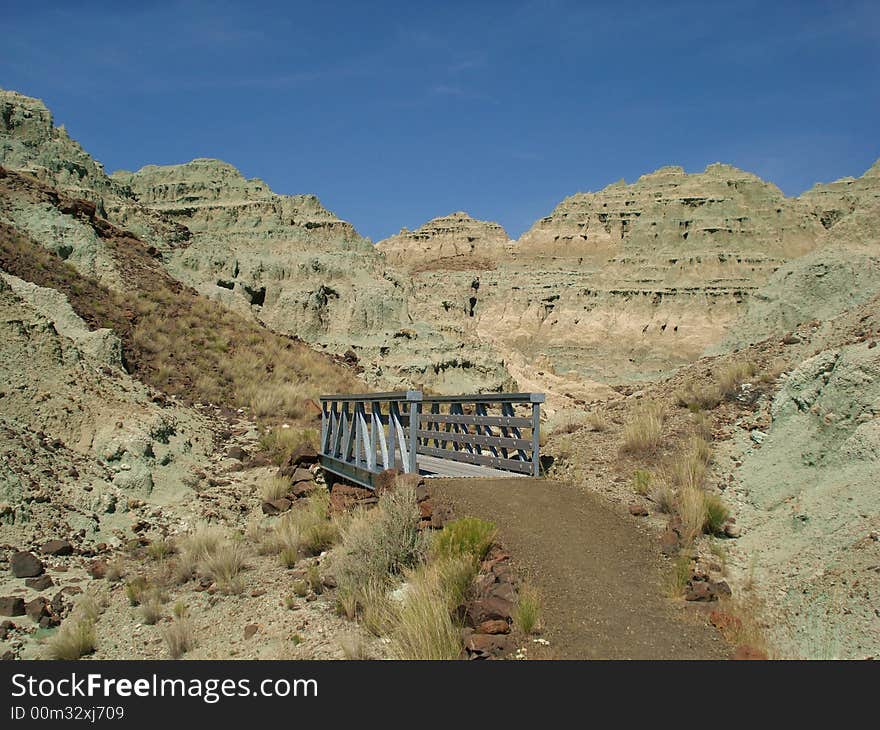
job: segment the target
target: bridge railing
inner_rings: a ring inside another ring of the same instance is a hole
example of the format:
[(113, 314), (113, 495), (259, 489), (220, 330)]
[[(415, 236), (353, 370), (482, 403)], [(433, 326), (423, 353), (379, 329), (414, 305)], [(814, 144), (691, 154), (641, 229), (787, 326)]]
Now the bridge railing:
[(456, 474), (452, 464), (463, 464), (531, 476), (539, 476), (540, 404), (545, 400), (542, 393), (493, 393), (452, 396), (430, 396), (414, 390), (383, 393), (322, 395), (321, 463), (330, 471), (369, 487), (375, 475), (388, 468), (396, 468), (406, 473)]

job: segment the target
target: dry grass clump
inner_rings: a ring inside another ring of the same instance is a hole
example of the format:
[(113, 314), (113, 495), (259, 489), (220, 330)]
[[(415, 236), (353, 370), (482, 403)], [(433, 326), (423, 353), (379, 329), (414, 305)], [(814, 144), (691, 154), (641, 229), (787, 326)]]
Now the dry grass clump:
[(720, 497), (707, 491), (704, 496), (706, 515), (704, 530), (711, 534), (721, 534), (724, 530), (724, 525), (730, 516), (730, 512), (729, 508)]
[(692, 555), (686, 550), (684, 550), (677, 555), (673, 561), (672, 567), (667, 577), (667, 592), (669, 596), (674, 598), (679, 597), (684, 593), (686, 586), (692, 575)]
[(696, 412), (713, 409), (720, 404), (723, 399), (723, 395), (719, 386), (715, 383), (698, 384), (696, 383), (690, 383), (675, 392), (675, 397), (677, 405), (688, 408), (690, 410)]
[(586, 422), (587, 426), (591, 431), (600, 432), (607, 430), (609, 424), (605, 415), (599, 411), (592, 411), (587, 415)]
[(317, 430), (309, 428), (288, 428), (278, 427), (268, 431), (260, 437), (259, 444), (261, 449), (275, 465), (279, 466), (283, 464), (293, 452), (301, 446), (310, 446), (316, 450), (319, 445), (319, 436)]
[(681, 537), (684, 544), (691, 545), (697, 537), (702, 534), (706, 521), (706, 512), (704, 492), (696, 487), (680, 488), (677, 494), (676, 505), (676, 510), (681, 521)]
[(260, 539), (259, 551), (263, 554), (279, 554), (282, 564), (291, 568), (301, 557), (317, 555), (328, 549), (339, 539), (340, 529), (337, 522), (329, 518), (329, 494), (326, 489), (318, 488), (311, 492), (304, 506), (298, 505), (280, 518), (274, 529), (263, 535)]
[(195, 647), (195, 638), (193, 625), (189, 619), (185, 617), (176, 616), (172, 622), (163, 627), (162, 636), (171, 658), (178, 659)]
[(220, 526), (208, 524), (201, 524), (191, 533), (180, 539), (180, 551), (174, 570), (176, 582), (185, 583), (196, 575), (214, 581), (221, 592), (228, 594), (240, 593), (243, 588), (241, 573), (246, 568), (247, 551), (242, 541), (236, 536), (232, 536)]
[(540, 620), (541, 606), (540, 598), (536, 590), (531, 585), (525, 585), (520, 589), (518, 601), (513, 615), (514, 623), (525, 635), (529, 635), (535, 632), (538, 626)]
[(174, 553), (175, 548), (172, 542), (164, 538), (158, 538), (150, 543), (146, 549), (147, 556), (154, 561), (160, 561), (165, 559)]
[(368, 631), (377, 636), (386, 636), (392, 631), (397, 619), (396, 604), (388, 595), (388, 587), (384, 581), (374, 580), (362, 588), (360, 592), (361, 616), (363, 624)]
[(688, 441), (685, 447), (674, 456), (666, 465), (666, 470), (669, 480), (678, 487), (699, 487), (703, 485), (711, 458), (711, 445), (700, 437), (695, 436)]
[(131, 606), (137, 606), (141, 604), (142, 600), (145, 595), (148, 588), (148, 584), (145, 577), (140, 575), (134, 577), (126, 583), (125, 590), (126, 596)]
[(782, 374), (788, 369), (788, 364), (784, 358), (777, 358), (771, 362), (768, 366), (759, 373), (758, 377), (761, 383), (768, 384), (777, 381)]
[[(454, 600), (444, 576), (443, 560), (423, 566), (409, 575), (405, 593), (398, 609), (392, 640), (395, 653), (400, 659), (419, 660), (452, 660), (460, 657), (463, 646), (460, 628), (454, 623), (449, 606)], [(467, 557), (445, 559), (469, 562)]]
[(676, 495), (674, 490), (664, 481), (655, 485), (650, 492), (650, 498), (655, 504), (659, 512), (667, 514), (671, 514), (675, 512), (676, 508)]
[(48, 651), (51, 658), (57, 660), (75, 660), (94, 651), (96, 643), (94, 622), (88, 620), (69, 617), (52, 637), (48, 640)]
[(665, 410), (661, 403), (655, 402), (650, 402), (640, 406), (631, 419), (624, 427), (623, 440), (623, 447), (624, 452), (640, 453), (655, 451), (662, 443), (662, 433), (665, 416)]
[(49, 657), (56, 660), (75, 660), (94, 651), (96, 644), (96, 638), (95, 625), (100, 615), (100, 606), (93, 596), (85, 594), (77, 601), (72, 612), (47, 643)]
[(716, 374), (716, 381), (723, 397), (731, 397), (737, 393), (741, 384), (755, 375), (756, 369), (754, 363), (740, 361), (728, 363), (720, 367)]
[(676, 501), (677, 509), (682, 525), (682, 539), (685, 544), (692, 544), (697, 537), (705, 532), (717, 534), (723, 531), (723, 526), (729, 516), (729, 509), (720, 497), (696, 487), (684, 487), (679, 490)]
[(551, 428), (550, 435), (570, 434), (585, 428), (591, 431), (598, 432), (607, 430), (608, 426), (608, 421), (604, 414), (599, 411), (581, 412), (583, 411), (575, 411), (571, 412), (565, 412), (561, 421)]
[(163, 596), (160, 590), (154, 589), (147, 592), (140, 606), (143, 623), (150, 625), (156, 624), (161, 619), (163, 608)]
[(701, 383), (692, 382), (675, 393), (676, 401), (679, 406), (686, 407), (693, 411), (709, 410), (713, 409), (726, 399), (734, 396), (739, 391), (741, 384), (756, 374), (756, 368), (753, 363), (739, 361), (722, 364), (715, 372), (713, 382)]
[(126, 573), (124, 564), (120, 558), (109, 563), (105, 575), (105, 579), (109, 582), (119, 582), (125, 575)]
[(239, 542), (231, 540), (220, 545), (203, 559), (199, 567), (199, 572), (205, 577), (214, 581), (223, 594), (234, 594), (241, 593), (244, 587), (241, 575), (246, 565), (247, 553), (243, 545)]
[(346, 660), (360, 661), (372, 659), (366, 643), (361, 635), (356, 633), (348, 633), (339, 638), (339, 645)]
[(276, 500), (285, 497), (289, 494), (292, 484), (289, 478), (284, 476), (272, 475), (263, 483), (260, 492), (261, 500), (265, 502)]

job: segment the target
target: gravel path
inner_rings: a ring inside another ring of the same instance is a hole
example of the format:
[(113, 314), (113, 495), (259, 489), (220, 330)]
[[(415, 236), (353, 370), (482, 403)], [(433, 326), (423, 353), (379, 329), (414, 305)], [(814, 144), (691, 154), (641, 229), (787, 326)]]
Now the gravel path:
[(639, 530), (629, 519), (610, 510), (598, 497), (555, 481), (516, 478), (493, 480), (459, 479), (430, 480), (431, 492), (450, 502), (458, 516), (476, 516), (496, 522), (502, 540), (521, 570), (542, 593), (544, 635), (550, 642), (555, 659), (719, 659), (728, 657), (729, 648), (701, 616), (677, 605), (663, 595), (661, 560), (655, 539)]

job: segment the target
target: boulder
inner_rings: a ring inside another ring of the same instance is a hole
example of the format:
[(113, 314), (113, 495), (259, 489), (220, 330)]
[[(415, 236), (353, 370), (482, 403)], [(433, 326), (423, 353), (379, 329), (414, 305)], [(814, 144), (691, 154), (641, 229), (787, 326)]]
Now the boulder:
[(331, 505), (334, 511), (343, 511), (351, 508), (357, 505), (362, 505), (375, 504), (378, 500), (371, 490), (361, 487), (341, 483), (337, 483), (332, 486), (331, 493)]
[(88, 574), (93, 578), (98, 579), (103, 579), (106, 575), (108, 564), (103, 560), (97, 559), (91, 561), (88, 566), (87, 569)]
[(466, 648), (471, 658), (484, 658), (501, 657), (511, 652), (514, 645), (512, 640), (507, 635), (495, 635), (474, 633), (467, 639)]
[(491, 596), (474, 601), (468, 608), (468, 618), (473, 626), (477, 626), (486, 621), (491, 620), (510, 620), (513, 614), (514, 609), (514, 605), (511, 601), (500, 597)]
[(7, 616), (18, 616), (25, 615), (25, 603), (22, 597), (18, 596), (7, 596), (5, 597), (0, 597), (0, 615)]
[(427, 499), (418, 503), (420, 519), (427, 520), (431, 520), (433, 513), (433, 508), (434, 506), (432, 500)]
[(226, 454), (228, 458), (234, 459), (243, 462), (249, 460), (249, 453), (242, 448), (238, 446), (233, 446), (228, 449)]
[(52, 577), (44, 573), (43, 575), (36, 577), (26, 579), (25, 584), (27, 587), (37, 591), (42, 591), (54, 585)]
[(318, 455), (314, 448), (306, 444), (297, 447), (285, 461), (282, 465), (282, 469), (290, 469), (292, 474), (294, 469), (301, 466), (314, 464), (318, 462)]
[(51, 614), (49, 607), (51, 603), (44, 597), (38, 597), (25, 604), (25, 612), (35, 623), (39, 623), (42, 618), (50, 616)]
[(13, 554), (10, 560), (10, 567), (12, 572), (15, 577), (20, 578), (35, 577), (41, 575), (44, 571), (43, 563), (36, 556), (29, 552), (20, 551)]
[(262, 509), (263, 513), (269, 516), (276, 516), (290, 509), (292, 502), (285, 498), (280, 498), (278, 499), (266, 501), (262, 503)]
[(476, 633), (481, 634), (489, 634), (491, 635), (506, 634), (510, 633), (510, 624), (504, 620), (489, 620), (481, 623), (476, 629)]
[(73, 554), (74, 550), (74, 546), (69, 541), (61, 539), (53, 539), (43, 544), (40, 550), (42, 554), (53, 556), (67, 556)]
[(291, 486), (289, 494), (298, 499), (306, 497), (316, 488), (316, 483), (313, 481), (299, 481)]
[(245, 640), (249, 640), (257, 633), (259, 628), (257, 624), (247, 624), (244, 629), (244, 636)]
[(628, 508), (631, 515), (636, 516), (647, 516), (649, 513), (647, 509), (643, 505), (636, 503), (631, 503)]

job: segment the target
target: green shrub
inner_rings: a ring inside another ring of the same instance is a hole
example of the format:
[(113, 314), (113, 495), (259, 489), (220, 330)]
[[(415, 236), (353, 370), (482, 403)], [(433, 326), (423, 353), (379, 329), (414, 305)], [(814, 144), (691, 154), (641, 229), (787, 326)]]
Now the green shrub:
[(530, 635), (535, 631), (538, 625), (540, 617), (540, 599), (536, 590), (530, 586), (524, 586), (520, 591), (518, 601), (514, 613), (514, 624), (526, 635)]
[(647, 495), (650, 491), (653, 480), (653, 475), (650, 471), (642, 469), (636, 469), (633, 476), (633, 488), (636, 493), (642, 495)]
[(496, 526), (492, 523), (473, 517), (466, 517), (448, 523), (434, 538), (431, 548), (432, 554), (435, 558), (469, 556), (476, 561), (482, 560), (493, 544), (497, 534)]
[(712, 534), (719, 534), (723, 532), (725, 524), (730, 515), (730, 511), (728, 507), (719, 496), (707, 492), (704, 496), (706, 513), (706, 520), (705, 529)]
[(414, 488), (401, 485), (392, 491), (384, 492), (375, 510), (358, 513), (342, 532), (342, 543), (334, 552), (332, 559), (333, 571), (340, 590), (348, 599), (356, 601), (363, 589), (373, 581), (385, 581), (389, 578), (401, 574), (404, 569), (414, 566), (425, 553), (424, 539), (419, 529), (419, 512)]

